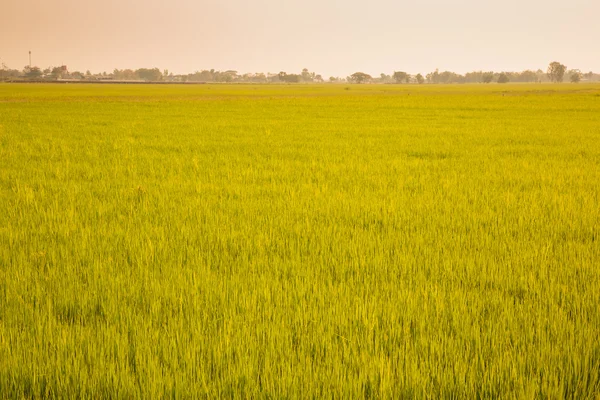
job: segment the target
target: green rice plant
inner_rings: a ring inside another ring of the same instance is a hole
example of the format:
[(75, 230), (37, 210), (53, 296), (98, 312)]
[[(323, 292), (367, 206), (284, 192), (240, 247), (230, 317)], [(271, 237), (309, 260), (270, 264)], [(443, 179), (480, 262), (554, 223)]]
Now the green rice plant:
[(223, 397), (324, 398), (599, 398), (600, 385), (600, 85), (357, 85), (346, 91), (344, 85), (201, 85), (197, 86), (41, 85), (0, 84), (0, 398), (76, 397), (97, 398)]

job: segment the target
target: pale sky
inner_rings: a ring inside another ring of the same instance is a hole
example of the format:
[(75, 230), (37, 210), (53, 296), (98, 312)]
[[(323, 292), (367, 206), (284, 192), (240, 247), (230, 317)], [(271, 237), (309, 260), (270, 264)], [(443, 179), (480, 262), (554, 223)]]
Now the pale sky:
[(203, 69), (236, 70), (240, 72), (279, 72), (298, 73), (303, 67), (327, 77), (332, 75), (344, 77), (356, 71), (377, 75), (397, 70), (425, 74), (437, 68), (462, 73), (474, 70), (519, 71), (526, 69), (545, 69), (551, 61), (560, 61), (569, 68), (600, 72), (600, 0), (505, 0), (498, 2), (486, 0), (365, 0), (228, 0), (109, 0), (99, 1), (77, 0), (0, 0), (0, 61), (12, 68), (22, 69), (28, 62), (28, 50), (32, 51), (33, 64), (43, 68), (65, 64), (72, 70), (99, 72), (127, 68), (156, 67), (176, 73), (188, 73)]

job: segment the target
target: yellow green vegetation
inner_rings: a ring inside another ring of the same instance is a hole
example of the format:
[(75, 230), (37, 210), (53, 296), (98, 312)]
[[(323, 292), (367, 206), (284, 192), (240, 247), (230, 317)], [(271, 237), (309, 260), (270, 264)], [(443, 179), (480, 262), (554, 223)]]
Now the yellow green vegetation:
[(415, 86), (372, 85), (368, 86), (165, 86), (9, 85), (0, 85), (0, 397), (216, 397), (442, 397), (597, 398), (600, 394), (600, 85)]

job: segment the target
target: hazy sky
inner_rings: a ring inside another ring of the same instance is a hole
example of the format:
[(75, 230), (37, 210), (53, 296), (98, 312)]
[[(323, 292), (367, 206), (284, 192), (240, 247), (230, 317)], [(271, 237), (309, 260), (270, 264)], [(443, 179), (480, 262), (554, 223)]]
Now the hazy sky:
[(242, 72), (298, 72), (305, 67), (324, 76), (346, 76), (358, 70), (375, 75), (401, 70), (413, 73), (426, 73), (438, 68), (462, 73), (473, 70), (516, 70), (544, 68), (555, 59), (571, 68), (600, 71), (600, 0), (505, 0), (498, 2), (483, 0), (364, 0), (169, 0), (0, 0), (0, 60), (9, 67), (21, 69), (28, 63), (28, 51), (32, 50), (33, 64), (42, 67), (65, 64), (72, 70), (111, 71), (115, 68), (156, 67), (178, 73), (214, 68), (220, 70), (232, 69)]

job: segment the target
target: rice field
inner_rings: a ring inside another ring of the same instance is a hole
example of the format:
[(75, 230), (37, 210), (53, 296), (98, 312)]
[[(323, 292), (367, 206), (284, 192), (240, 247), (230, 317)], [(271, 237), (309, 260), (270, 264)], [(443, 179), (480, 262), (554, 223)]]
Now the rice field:
[(0, 84), (0, 398), (551, 398), (600, 399), (600, 85), (239, 85), (157, 86)]

